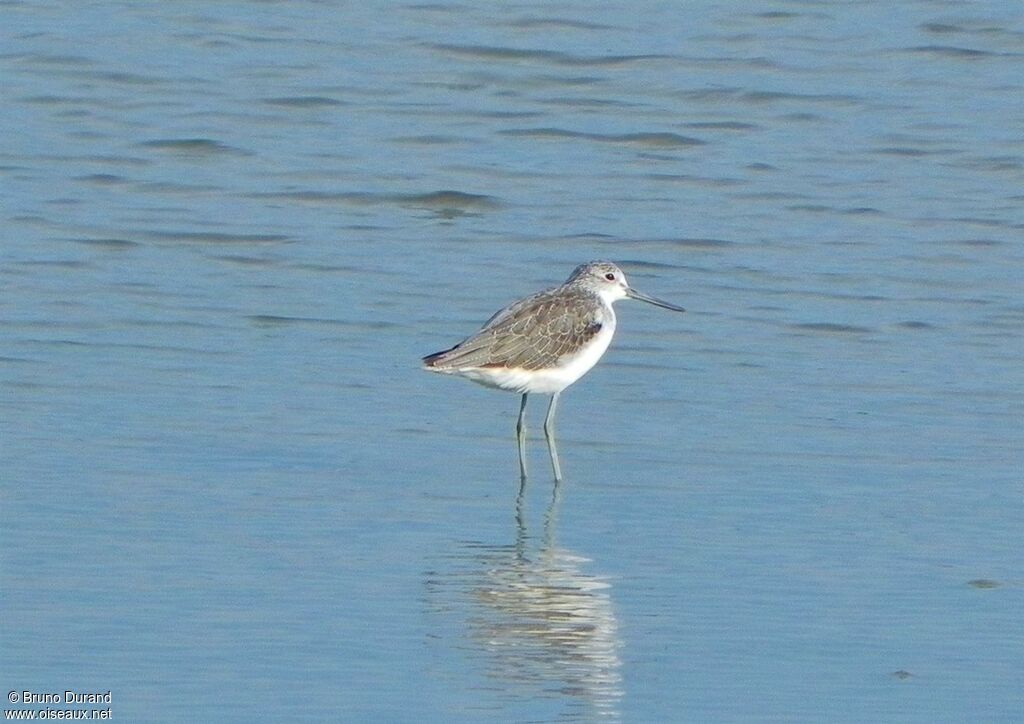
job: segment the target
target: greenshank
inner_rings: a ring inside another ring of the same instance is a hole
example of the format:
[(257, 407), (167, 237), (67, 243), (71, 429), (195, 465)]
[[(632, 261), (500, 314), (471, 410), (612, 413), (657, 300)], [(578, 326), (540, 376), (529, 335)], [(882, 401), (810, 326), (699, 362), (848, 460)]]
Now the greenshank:
[(552, 394), (544, 424), (555, 480), (560, 481), (562, 477), (555, 443), (553, 421), (560, 393), (592, 368), (608, 348), (616, 327), (616, 316), (611, 304), (623, 298), (632, 298), (681, 313), (683, 308), (641, 293), (630, 287), (621, 269), (611, 262), (595, 261), (578, 266), (562, 285), (521, 299), (494, 314), (479, 331), (449, 349), (422, 358), (424, 370), (460, 376), (488, 387), (520, 393), (522, 397), (516, 429), (521, 477), (526, 479), (525, 436), (525, 413), (528, 394)]

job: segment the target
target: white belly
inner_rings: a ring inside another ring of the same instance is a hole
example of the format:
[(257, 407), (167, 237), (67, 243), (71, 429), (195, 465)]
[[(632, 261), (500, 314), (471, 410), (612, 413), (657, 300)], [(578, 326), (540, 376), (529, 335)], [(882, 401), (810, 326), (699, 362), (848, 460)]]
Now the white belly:
[(615, 316), (608, 315), (600, 332), (584, 347), (574, 355), (563, 357), (559, 366), (550, 369), (528, 370), (521, 368), (465, 368), (449, 372), (489, 387), (524, 393), (552, 394), (561, 391), (576, 381), (592, 368), (607, 350), (615, 331)]

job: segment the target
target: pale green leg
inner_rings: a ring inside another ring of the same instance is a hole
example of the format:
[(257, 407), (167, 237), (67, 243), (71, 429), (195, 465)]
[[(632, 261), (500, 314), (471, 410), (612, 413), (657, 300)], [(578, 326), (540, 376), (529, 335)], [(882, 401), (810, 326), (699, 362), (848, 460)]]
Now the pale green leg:
[(528, 393), (523, 393), (522, 398), (518, 421), (516, 427), (521, 478), (524, 482), (527, 477), (527, 473), (525, 449), (526, 434), (525, 423), (525, 415)]
[(560, 392), (555, 392), (552, 397), (545, 420), (544, 427), (545, 435), (547, 439), (555, 481), (557, 482), (562, 480), (562, 476), (555, 442), (553, 421)]

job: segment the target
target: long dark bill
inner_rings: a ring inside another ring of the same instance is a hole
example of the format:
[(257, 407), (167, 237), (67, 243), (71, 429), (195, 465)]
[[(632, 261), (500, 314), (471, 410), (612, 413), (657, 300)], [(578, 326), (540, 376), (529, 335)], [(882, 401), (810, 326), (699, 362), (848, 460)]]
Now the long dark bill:
[(632, 288), (627, 288), (626, 293), (627, 297), (649, 303), (656, 306), (679, 312), (685, 312), (685, 309), (667, 302), (644, 294)]

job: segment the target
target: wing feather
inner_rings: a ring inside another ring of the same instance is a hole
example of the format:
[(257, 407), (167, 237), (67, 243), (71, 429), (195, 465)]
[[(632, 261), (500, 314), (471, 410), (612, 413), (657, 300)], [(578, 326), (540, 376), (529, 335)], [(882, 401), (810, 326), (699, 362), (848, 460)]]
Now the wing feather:
[(502, 367), (535, 370), (554, 366), (564, 356), (574, 351), (594, 337), (601, 329), (601, 305), (590, 298), (579, 298), (587, 294), (584, 290), (574, 294), (549, 290), (523, 299), (498, 312), (476, 333), (452, 348), (424, 358), (424, 364), (433, 369), (461, 369), (479, 367)]

